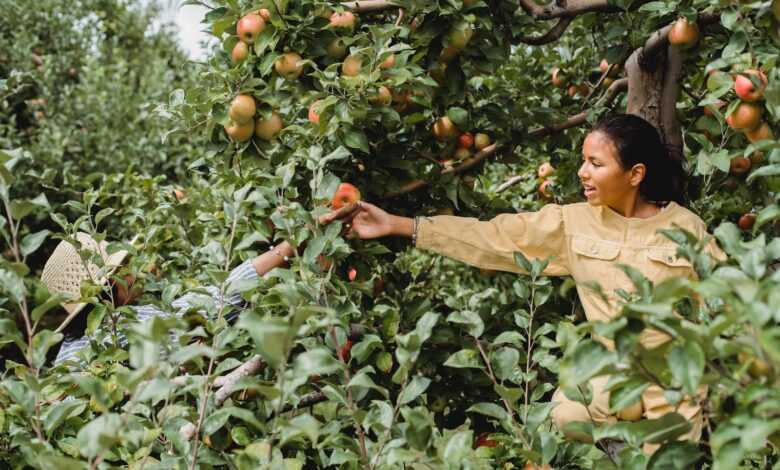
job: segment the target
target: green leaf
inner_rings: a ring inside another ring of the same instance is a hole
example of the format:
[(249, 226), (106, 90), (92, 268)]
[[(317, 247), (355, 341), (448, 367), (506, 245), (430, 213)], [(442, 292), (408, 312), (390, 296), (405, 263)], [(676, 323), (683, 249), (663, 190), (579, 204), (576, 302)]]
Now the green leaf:
[(670, 351), (668, 362), (670, 370), (675, 380), (682, 385), (688, 394), (695, 395), (699, 384), (703, 375), (705, 362), (706, 358), (704, 352), (699, 344), (690, 340), (681, 345), (677, 345)]
[(54, 332), (49, 330), (43, 330), (34, 335), (32, 343), (33, 365), (36, 367), (42, 367), (46, 360), (46, 356), (49, 349), (59, 343), (63, 338), (63, 334)]
[(297, 355), (294, 362), (296, 373), (303, 377), (307, 377), (313, 375), (328, 375), (341, 369), (341, 363), (336, 359), (331, 351), (323, 347), (310, 350)]
[(44, 428), (47, 434), (51, 434), (55, 430), (66, 420), (72, 417), (80, 415), (86, 408), (87, 404), (86, 400), (76, 399), (72, 399), (73, 400), (60, 401), (49, 407), (42, 417), (42, 421), (44, 422)]
[(468, 111), (462, 108), (458, 107), (453, 107), (447, 110), (447, 115), (452, 121), (459, 130), (464, 130), (469, 128), (469, 116)]
[(513, 374), (520, 358), (520, 354), (518, 350), (508, 347), (504, 347), (490, 353), (490, 358), (493, 370), (496, 377), (502, 381), (510, 378)]
[(409, 382), (403, 390), (403, 392), (399, 395), (398, 400), (399, 405), (404, 405), (411, 402), (424, 392), (426, 391), (431, 382), (429, 378), (421, 376), (414, 376)]
[(361, 341), (360, 341), (353, 346), (350, 351), (351, 357), (361, 362), (365, 361), (374, 350), (382, 349), (383, 344), (380, 337), (376, 335), (370, 334), (364, 336)]
[(30, 234), (25, 235), (22, 239), (20, 245), (20, 251), (22, 256), (26, 257), (36, 251), (41, 245), (44, 242), (50, 231), (45, 229), (38, 232)]
[(110, 450), (116, 446), (121, 440), (121, 434), (124, 428), (120, 416), (114, 413), (106, 413), (98, 417), (79, 430), (77, 437), (80, 451), (85, 457), (93, 458), (102, 453)]
[(746, 180), (747, 183), (750, 183), (754, 180), (759, 177), (763, 177), (774, 176), (780, 175), (780, 164), (771, 164), (769, 165), (765, 165), (755, 170), (750, 173)]
[(483, 368), (483, 363), (479, 352), (475, 349), (463, 349), (453, 354), (445, 361), (444, 366), (456, 368), (475, 368), (479, 369)]
[(368, 144), (368, 139), (365, 134), (361, 131), (355, 128), (351, 128), (344, 133), (344, 144), (348, 147), (360, 150), (366, 153), (370, 152)]
[(601, 374), (607, 372), (616, 359), (616, 354), (608, 349), (602, 344), (590, 339), (585, 339), (578, 344), (574, 349), (571, 355), (567, 356), (561, 361), (560, 374), (561, 387), (572, 388), (584, 383), (593, 377)]
[(480, 337), (484, 331), (484, 324), (481, 317), (476, 312), (470, 311), (459, 311), (450, 314), (447, 318), (447, 321), (456, 324), (463, 325), (464, 329), (472, 336), (476, 338)]
[(273, 368), (278, 368), (285, 359), (291, 342), (291, 332), (288, 325), (283, 319), (275, 317), (262, 317), (254, 312), (245, 312), (239, 319), (236, 325), (239, 328), (247, 330), (255, 343), (255, 348), (258, 354)]
[(494, 403), (485, 402), (481, 402), (471, 406), (465, 412), (473, 412), (498, 419), (502, 421), (510, 419), (506, 409)]
[(672, 442), (666, 444), (655, 452), (648, 463), (647, 470), (683, 470), (693, 468), (696, 463), (700, 458), (701, 454), (696, 445), (689, 442)]

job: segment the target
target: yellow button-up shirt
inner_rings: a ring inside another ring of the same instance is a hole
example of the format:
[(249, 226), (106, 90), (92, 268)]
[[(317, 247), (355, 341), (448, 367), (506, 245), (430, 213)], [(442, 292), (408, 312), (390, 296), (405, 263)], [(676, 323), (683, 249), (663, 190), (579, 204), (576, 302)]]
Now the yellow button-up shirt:
[[(634, 267), (655, 284), (672, 276), (683, 276), (694, 279), (696, 275), (691, 263), (676, 255), (677, 245), (656, 231), (677, 226), (691, 232), (700, 238), (707, 235), (706, 226), (699, 216), (671, 201), (659, 213), (647, 218), (629, 218), (622, 216), (606, 206), (595, 206), (585, 203), (545, 206), (540, 211), (500, 215), (489, 221), (451, 216), (438, 216), (421, 219), (418, 226), (416, 246), (421, 249), (430, 250), (480, 268), (522, 273), (523, 269), (514, 262), (514, 253), (519, 251), (529, 259), (553, 257), (543, 274), (554, 276), (572, 276), (576, 283), (578, 293), (588, 321), (608, 321), (619, 313), (619, 305), (616, 290), (634, 291), (633, 285), (627, 275), (618, 267), (619, 262)], [(647, 347), (655, 347), (669, 338), (658, 330), (645, 330), (640, 341)], [(709, 253), (720, 260), (726, 258), (713, 239), (708, 248)], [(598, 283), (607, 298), (607, 302), (595, 291), (587, 286), (593, 282)]]

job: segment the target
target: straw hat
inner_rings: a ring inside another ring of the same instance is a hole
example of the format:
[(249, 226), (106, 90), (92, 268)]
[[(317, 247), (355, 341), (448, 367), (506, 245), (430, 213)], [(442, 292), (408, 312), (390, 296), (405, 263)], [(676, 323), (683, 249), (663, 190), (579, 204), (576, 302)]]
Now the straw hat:
[[(77, 299), (81, 297), (80, 290), (82, 282), (88, 279), (98, 285), (105, 285), (109, 277), (122, 263), (128, 253), (125, 249), (109, 255), (107, 252), (108, 242), (104, 241), (98, 242), (86, 233), (78, 232), (75, 238), (83, 248), (99, 254), (103, 260), (104, 265), (103, 269), (89, 260), (83, 262), (75, 246), (64, 240), (59, 243), (45, 265), (41, 277), (42, 283), (46, 285), (50, 292), (62, 294), (70, 298)], [(58, 332), (80, 311), (88, 304), (85, 303), (63, 303), (63, 307), (69, 314), (65, 322), (59, 327)]]

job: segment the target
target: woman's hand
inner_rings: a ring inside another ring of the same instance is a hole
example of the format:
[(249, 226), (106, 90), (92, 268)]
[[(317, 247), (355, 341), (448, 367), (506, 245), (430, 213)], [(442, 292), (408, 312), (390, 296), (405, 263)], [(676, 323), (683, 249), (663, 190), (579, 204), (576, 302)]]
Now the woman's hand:
[(359, 209), (352, 219), (350, 228), (347, 234), (347, 238), (373, 239), (392, 235), (399, 236), (412, 237), (413, 220), (409, 218), (401, 217), (390, 214), (378, 207), (372, 204), (364, 202), (358, 202)]

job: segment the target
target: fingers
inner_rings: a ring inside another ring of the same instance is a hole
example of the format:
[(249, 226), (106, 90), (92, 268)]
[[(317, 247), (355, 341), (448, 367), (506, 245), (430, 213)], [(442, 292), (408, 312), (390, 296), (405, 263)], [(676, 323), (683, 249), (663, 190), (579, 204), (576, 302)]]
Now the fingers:
[(360, 209), (359, 202), (357, 203), (351, 203), (339, 209), (330, 212), (319, 217), (319, 223), (323, 225), (327, 225), (335, 220), (351, 220), (357, 213)]

